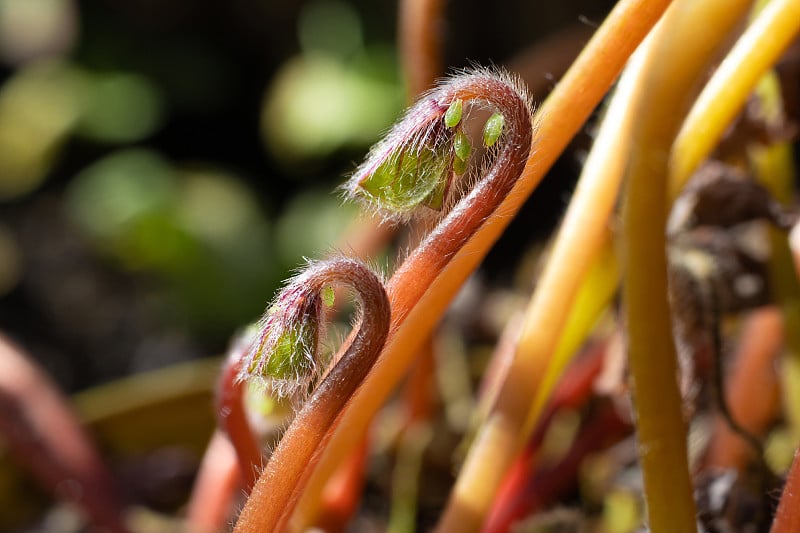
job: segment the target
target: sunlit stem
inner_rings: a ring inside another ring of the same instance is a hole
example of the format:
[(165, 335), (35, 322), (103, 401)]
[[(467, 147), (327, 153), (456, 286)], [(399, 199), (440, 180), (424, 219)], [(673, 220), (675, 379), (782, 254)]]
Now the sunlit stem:
[[(528, 306), (517, 350), (492, 411), (473, 443), (458, 479), (441, 527), (454, 531), (468, 519), (470, 524), (482, 522), (490, 507), (505, 472), (519, 452), (535, 424), (538, 413), (531, 413), (531, 390), (536, 391), (537, 406), (541, 408), (550, 394), (540, 386), (544, 375), (550, 371), (549, 385), (553, 385), (571, 357), (571, 353), (561, 353), (558, 360), (552, 359), (577, 293), (603, 246), (609, 246), (607, 228), (610, 215), (615, 205), (627, 161), (633, 123), (637, 114), (636, 93), (643, 62), (640, 52), (623, 77), (607, 114), (574, 195), (533, 298)], [(612, 273), (611, 290), (604, 293), (613, 292), (618, 278)], [(600, 290), (593, 294), (608, 303)]]
[(237, 523), (235, 532), (284, 531), (292, 511), (320, 455), (320, 451), (329, 437), (340, 412), (370, 370), (384, 343), (389, 330), (390, 318), (389, 301), (381, 280), (360, 262), (345, 257), (312, 264), (302, 277), (309, 293), (323, 291), (329, 284), (344, 283), (354, 289), (360, 308), (360, 323), (356, 326), (344, 352), (314, 391), (289, 427), (266, 465), (253, 490)]
[(670, 161), (670, 199), (676, 198), (681, 188), (701, 162), (707, 158), (736, 115), (740, 111), (759, 80), (776, 61), (800, 31), (800, 3), (796, 0), (771, 0), (761, 11), (714, 73), (688, 115), (675, 141)]
[(677, 380), (677, 369), (667, 292), (667, 267), (665, 243), (669, 151), (684, 115), (691, 104), (692, 90), (705, 73), (710, 59), (749, 6), (747, 1), (713, 0), (698, 2), (691, 0), (676, 0), (654, 34), (655, 44), (649, 59), (642, 104), (647, 113), (643, 114), (635, 134), (623, 212), (623, 298), (641, 467), (643, 473), (650, 530), (655, 533), (696, 530), (695, 511), (687, 459), (686, 432)]
[(322, 485), (340, 460), (357, 441), (378, 408), (386, 399), (412, 362), (415, 351), (434, 326), (466, 278), (471, 274), (550, 167), (582, 125), (619, 74), (628, 58), (669, 4), (669, 0), (621, 0), (616, 6), (573, 66), (556, 87), (537, 113), (537, 129), (532, 143), (536, 148), (536, 157), (529, 160), (521, 177), (496, 211), (496, 215), (487, 220), (451, 260), (445, 271), (439, 274), (433, 284), (425, 287), (424, 295), (400, 305), (404, 319), (387, 343), (379, 363), (348, 406), (301, 503), (296, 524), (299, 528), (311, 521), (316, 510)]

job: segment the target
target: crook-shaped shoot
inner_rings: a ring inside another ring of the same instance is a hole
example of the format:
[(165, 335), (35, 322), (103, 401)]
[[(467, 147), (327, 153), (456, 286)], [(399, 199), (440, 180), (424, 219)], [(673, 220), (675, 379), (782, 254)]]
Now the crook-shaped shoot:
[(323, 379), (290, 425), (255, 486), (238, 522), (236, 531), (283, 531), (291, 511), (300, 495), (341, 410), (369, 371), (383, 346), (389, 330), (390, 320), (389, 301), (380, 278), (362, 263), (353, 259), (339, 257), (329, 260), (311, 263), (307, 269), (295, 278), (281, 291), (262, 322), (262, 333), (244, 362), (242, 377), (266, 380), (276, 390), (299, 395), (308, 385), (310, 380), (321, 373), (317, 360), (324, 301), (330, 299), (329, 286), (342, 282), (354, 290), (359, 309), (353, 334), (345, 352)]
[(438, 211), (453, 203), (448, 197), (454, 177), (467, 173), (472, 148), (469, 137), (464, 130), (464, 118), (472, 105), (488, 107), (493, 113), (484, 125), (483, 144), (487, 149), (493, 147), (507, 131), (505, 112), (513, 108), (512, 100), (522, 101), (521, 111), (529, 117), (528, 99), (518, 83), (508, 76), (485, 70), (478, 70), (455, 76), (423, 96), (404, 116), (379, 144), (373, 148), (366, 160), (355, 172), (344, 187), (348, 196), (359, 200), (378, 211), (384, 218), (405, 220), (419, 212), (422, 206)]
[[(424, 127), (431, 119), (419, 120), (419, 114), (434, 108), (435, 120), (442, 120), (453, 102), (460, 99), (463, 105), (480, 105), (502, 114), (504, 118), (494, 155), (470, 191), (463, 196), (396, 270), (386, 287), (392, 301), (392, 331), (379, 360), (342, 415), (320, 466), (313, 475), (298, 513), (301, 527), (312, 516), (323, 484), (339, 460), (363, 434), (370, 419), (386, 399), (414, 360), (419, 339), (429, 334), (458, 285), (463, 282), (463, 270), (451, 270), (453, 258), (463, 251), (472, 258), (480, 256), (481, 250), (466, 252), (464, 248), (473, 236), (494, 218), (509, 218), (514, 212), (500, 207), (509, 196), (525, 166), (531, 149), (533, 129), (530, 102), (524, 89), (511, 77), (485, 68), (453, 76), (427, 95), (403, 119)], [(374, 150), (368, 161), (383, 154), (388, 141), (384, 141)], [(414, 133), (415, 129), (402, 123), (393, 130)], [(390, 133), (395, 140), (394, 146), (402, 146), (402, 138)], [(358, 172), (348, 186), (357, 184)]]

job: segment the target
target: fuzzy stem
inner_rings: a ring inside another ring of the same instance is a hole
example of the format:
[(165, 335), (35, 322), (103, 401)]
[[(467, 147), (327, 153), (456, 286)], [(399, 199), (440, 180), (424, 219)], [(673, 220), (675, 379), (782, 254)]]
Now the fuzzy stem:
[(671, 158), (670, 198), (674, 199), (690, 175), (710, 153), (736, 115), (740, 111), (759, 80), (776, 61), (800, 30), (800, 3), (795, 0), (772, 0), (758, 15), (717, 69), (692, 108), (675, 141)]
[(329, 284), (342, 283), (350, 285), (356, 293), (362, 313), (360, 321), (345, 352), (316, 389), (291, 424), (272, 455), (254, 488), (237, 523), (235, 532), (283, 531), (289, 517), (311, 471), (319, 458), (319, 452), (327, 439), (338, 415), (371, 368), (383, 345), (389, 330), (390, 318), (389, 301), (381, 281), (360, 262), (343, 257), (311, 265), (303, 276), (309, 292), (317, 293)]
[(322, 485), (337, 463), (364, 431), (371, 418), (393, 389), (410, 364), (418, 344), (432, 329), (466, 278), (471, 274), (561, 152), (583, 124), (619, 73), (632, 52), (667, 7), (669, 0), (623, 0), (618, 3), (572, 67), (547, 99), (538, 113), (537, 130), (531, 142), (535, 144), (537, 157), (529, 160), (520, 179), (495, 212), (456, 255), (445, 270), (439, 274), (430, 286), (409, 276), (409, 289), (420, 283), (427, 290), (422, 298), (398, 301), (399, 327), (388, 341), (381, 358), (346, 410), (302, 501), (296, 525), (302, 527), (315, 513)]

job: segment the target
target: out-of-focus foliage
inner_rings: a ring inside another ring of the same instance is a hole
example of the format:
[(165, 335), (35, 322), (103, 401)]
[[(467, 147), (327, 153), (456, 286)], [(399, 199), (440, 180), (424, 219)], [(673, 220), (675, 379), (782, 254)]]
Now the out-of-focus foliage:
[(50, 168), (61, 144), (80, 118), (82, 110), (81, 100), (85, 90), (85, 79), (79, 72), (63, 63), (46, 61), (41, 63), (34, 63), (18, 72), (0, 88), (0, 199), (13, 198), (30, 192), (40, 185)]
[(365, 46), (362, 41), (361, 21), (352, 6), (343, 2), (331, 0), (319, 0), (307, 4), (300, 15), (299, 34), (302, 53), (289, 60), (278, 72), (266, 97), (262, 112), (262, 125), (268, 145), (278, 159), (286, 162), (324, 157), (340, 148), (356, 148), (369, 143), (393, 122), (403, 103), (403, 93), (400, 87), (396, 60), (392, 49), (386, 46)]
[(95, 163), (75, 177), (67, 192), (68, 205), (73, 216), (90, 235), (126, 268), (160, 274), (169, 281), (183, 313), (204, 327), (227, 329), (233, 324), (245, 322), (264, 306), (260, 296), (276, 284), (280, 276), (270, 246), (269, 224), (254, 198), (253, 192), (234, 176), (219, 170), (201, 167), (175, 168), (155, 152), (138, 149), (131, 149), (114, 153)]
[[(153, 288), (146, 313), (156, 312), (165, 329), (185, 330), (220, 349), (232, 331), (256, 318), (286, 275), (308, 258), (328, 251), (354, 215), (332, 192), (348, 171), (352, 155), (366, 149), (395, 118), (404, 100), (391, 36), (366, 35), (362, 12), (348, 2), (315, 0), (296, 7), (268, 4), (240, 10), (180, 1), (170, 5), (84, 3), (71, 0), (0, 0), (0, 59), (7, 67), (0, 78), (0, 221), (8, 230), (0, 233), (0, 293), (23, 299), (48, 289), (27, 274), (34, 234), (48, 234), (47, 224), (59, 224), (59, 232), (75, 236), (87, 259), (113, 273)], [(217, 18), (238, 26), (241, 32), (212, 38)], [(315, 182), (314, 192), (295, 196), (294, 178)], [(45, 198), (52, 218), (32, 214)], [(61, 267), (49, 263), (47, 278), (57, 279)], [(269, 35), (249, 24), (260, 16), (259, 27), (272, 26)], [(236, 62), (259, 54), (263, 57), (245, 66)], [(73, 286), (91, 299), (93, 287)], [(94, 358), (92, 346), (75, 346)], [(268, 56), (279, 42), (283, 55)], [(261, 45), (266, 53), (239, 47)]]

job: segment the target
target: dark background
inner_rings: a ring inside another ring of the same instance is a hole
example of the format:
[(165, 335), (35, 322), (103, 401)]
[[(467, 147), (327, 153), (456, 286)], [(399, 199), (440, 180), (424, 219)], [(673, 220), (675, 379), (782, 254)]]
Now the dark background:
[[(393, 2), (285, 2), (258, 0), (123, 0), (61, 1), (7, 0), (0, 4), (0, 41), (3, 61), (0, 91), (0, 327), (33, 354), (68, 392), (179, 361), (220, 354), (234, 331), (257, 317), (282, 279), (306, 257), (316, 257), (330, 249), (351, 213), (332, 192), (401, 109), (405, 96), (396, 55), (397, 5)], [(473, 62), (502, 64), (544, 39), (572, 29), (585, 37), (614, 3), (591, 1), (538, 2), (499, 0), (448, 2), (442, 28), (446, 66), (457, 69)], [(522, 250), (546, 236), (562, 212), (577, 175), (585, 135), (565, 154), (488, 259), (482, 274), (493, 284), (508, 284)], [(299, 97), (312, 81), (321, 87), (305, 105), (307, 115), (298, 126), (301, 141), (314, 137), (318, 122), (333, 121), (316, 145), (294, 146), (275, 117), (290, 105), (274, 96), (283, 82), (285, 98)], [(541, 99), (552, 82), (547, 72), (533, 72), (534, 98)], [(349, 99), (352, 106), (343, 117), (325, 118)], [(291, 69), (300, 69), (303, 75), (287, 82)], [(362, 38), (349, 39), (358, 27)]]

